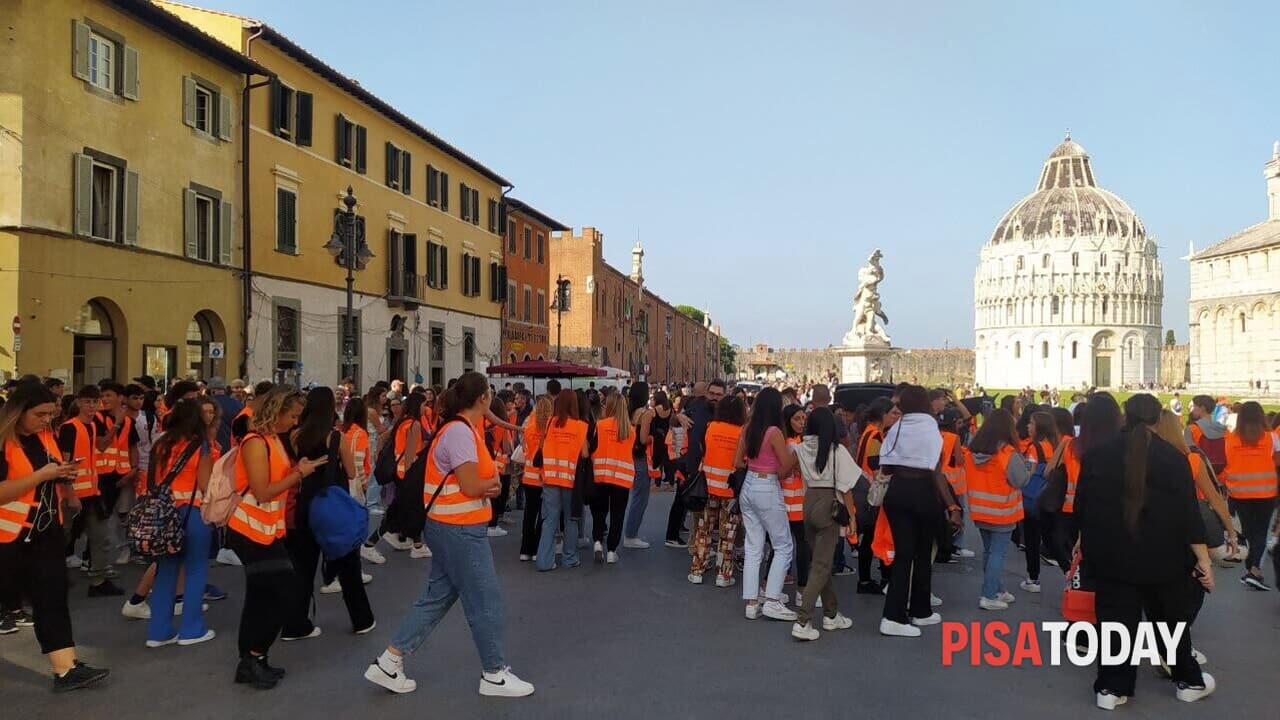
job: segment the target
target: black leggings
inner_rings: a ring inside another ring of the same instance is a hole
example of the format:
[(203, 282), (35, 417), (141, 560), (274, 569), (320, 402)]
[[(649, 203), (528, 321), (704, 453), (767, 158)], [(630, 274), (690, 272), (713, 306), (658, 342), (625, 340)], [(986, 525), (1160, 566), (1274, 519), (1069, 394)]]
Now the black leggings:
[(1039, 581), (1041, 566), (1041, 555), (1042, 525), (1040, 516), (1036, 514), (1026, 514), (1022, 522), (1023, 536), (1025, 547), (1025, 559), (1028, 579), (1035, 583)]
[(283, 540), (277, 539), (269, 545), (258, 544), (233, 530), (228, 532), (228, 545), (242, 562), (246, 578), (243, 608), (240, 621), (238, 644), (240, 656), (255, 655), (266, 655), (279, 635), (291, 608), (295, 607), (297, 580), (293, 566)]
[(491, 506), (491, 518), (488, 524), (489, 527), (497, 527), (502, 516), (506, 509), (508, 503), (510, 491), (511, 479), (511, 475), (500, 475), (501, 490), (499, 496), (492, 501)]
[[(858, 564), (857, 573), (859, 582), (867, 582), (872, 580), (872, 563), (875, 558), (872, 547), (876, 522), (881, 509), (877, 507), (866, 506), (866, 511), (858, 513), (857, 521), (859, 538), (858, 549)], [(881, 582), (887, 582), (889, 578), (889, 570), (882, 560), (879, 564), (880, 570)]]
[(885, 600), (883, 618), (905, 624), (911, 618), (925, 618), (931, 616), (931, 573), (933, 544), (942, 510), (932, 473), (900, 469), (895, 472), (885, 496), (883, 507), (892, 533), (895, 552), (889, 588)]
[(1276, 498), (1258, 499), (1244, 499), (1230, 498), (1231, 510), (1239, 517), (1242, 539), (1247, 543), (1248, 551), (1245, 563), (1246, 570), (1257, 568), (1261, 573), (1261, 563), (1265, 549), (1267, 533), (1276, 502)]
[[(314, 627), (310, 614), (314, 590), (315, 573), (321, 558), (321, 550), (309, 528), (296, 528), (290, 530), (285, 539), (285, 545), (296, 574), (297, 587), (294, 597), (294, 605), (287, 611), (283, 631), (287, 637), (306, 636)], [(332, 572), (339, 581), (353, 631), (362, 630), (373, 624), (373, 614), (363, 584), (359, 548), (343, 557), (332, 561), (326, 561), (326, 574)]]
[(616, 551), (621, 541), (625, 513), (630, 493), (629, 489), (614, 484), (597, 482), (590, 507), (592, 512), (592, 539), (597, 542), (605, 542), (607, 550), (611, 552)]
[(20, 609), (22, 596), (31, 601), (35, 635), (43, 653), (47, 654), (59, 650), (74, 647), (72, 628), (67, 599), (68, 586), (64, 550), (64, 535), (60, 526), (53, 525), (38, 533), (27, 542), (22, 539), (0, 544), (0, 582), (4, 587), (2, 599), (5, 611)]
[(799, 589), (807, 587), (811, 561), (811, 550), (807, 542), (804, 524), (804, 520), (790, 520), (789, 525), (794, 545), (794, 556), (796, 567), (796, 584)]
[(541, 503), (542, 487), (522, 483), (521, 488), (524, 494), (523, 520), (521, 530), (521, 540), (520, 555), (535, 556), (540, 537), (541, 523)]
[(672, 503), (669, 513), (665, 539), (668, 541), (680, 542), (682, 533), (686, 517), (686, 510), (678, 484), (677, 490), (673, 495)]

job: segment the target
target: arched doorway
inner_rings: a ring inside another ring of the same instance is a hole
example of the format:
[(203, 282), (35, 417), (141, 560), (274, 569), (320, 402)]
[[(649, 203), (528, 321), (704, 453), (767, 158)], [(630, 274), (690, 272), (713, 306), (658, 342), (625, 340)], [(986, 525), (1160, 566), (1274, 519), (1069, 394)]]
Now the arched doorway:
[(91, 299), (80, 307), (72, 324), (73, 344), (72, 386), (76, 388), (95, 383), (103, 379), (115, 379), (117, 366), (117, 355), (118, 343), (124, 331), (124, 321), (118, 307), (109, 300), (100, 297)]
[(1111, 331), (1103, 331), (1094, 336), (1093, 347), (1093, 385), (1100, 387), (1111, 387), (1114, 381), (1118, 379), (1118, 374), (1113, 372), (1116, 356), (1116, 337)]
[(219, 317), (211, 310), (203, 310), (195, 314), (188, 325), (185, 342), (186, 360), (182, 370), (186, 377), (203, 380), (224, 375), (225, 361), (225, 330)]

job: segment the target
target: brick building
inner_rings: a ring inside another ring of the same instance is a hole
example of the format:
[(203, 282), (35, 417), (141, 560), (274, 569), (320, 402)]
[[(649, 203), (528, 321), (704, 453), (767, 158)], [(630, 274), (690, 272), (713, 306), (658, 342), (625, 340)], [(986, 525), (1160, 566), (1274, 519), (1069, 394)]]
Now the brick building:
[(556, 357), (558, 322), (563, 359), (621, 368), (649, 380), (661, 383), (710, 379), (719, 375), (719, 332), (708, 319), (700, 323), (676, 311), (675, 307), (646, 288), (643, 275), (643, 249), (638, 243), (632, 251), (632, 268), (629, 275), (609, 265), (602, 259), (603, 235), (593, 227), (584, 227), (580, 236), (568, 231), (552, 234), (550, 242), (551, 252), (550, 283), (560, 276), (569, 281), (562, 313), (552, 309), (549, 319), (549, 357)]
[(507, 217), (504, 240), (504, 258), (507, 287), (501, 334), (501, 357), (504, 362), (550, 359), (548, 331), (550, 262), (548, 240), (552, 233), (571, 229), (523, 202), (508, 195), (506, 199)]

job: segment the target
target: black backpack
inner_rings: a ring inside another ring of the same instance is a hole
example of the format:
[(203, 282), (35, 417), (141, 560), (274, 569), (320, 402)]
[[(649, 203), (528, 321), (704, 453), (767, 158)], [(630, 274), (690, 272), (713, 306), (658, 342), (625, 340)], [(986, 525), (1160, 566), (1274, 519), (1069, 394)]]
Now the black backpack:
[(379, 450), (373, 468), (374, 477), (379, 485), (386, 485), (392, 483), (397, 477), (397, 466), (403, 455), (395, 455), (395, 438), (404, 423), (414, 421), (410, 419), (402, 419), (388, 436), (387, 442)]

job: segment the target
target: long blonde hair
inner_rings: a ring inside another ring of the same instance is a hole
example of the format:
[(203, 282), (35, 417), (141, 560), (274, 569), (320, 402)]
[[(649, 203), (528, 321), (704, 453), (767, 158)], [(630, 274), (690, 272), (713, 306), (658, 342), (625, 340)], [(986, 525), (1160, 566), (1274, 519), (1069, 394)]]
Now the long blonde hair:
[(285, 385), (277, 385), (262, 397), (258, 408), (255, 412), (249, 423), (251, 431), (269, 436), (275, 434), (275, 426), (280, 416), (286, 412), (295, 402), (299, 404), (303, 402), (303, 395), (291, 386)]
[(550, 396), (542, 395), (536, 401), (534, 406), (533, 413), (535, 424), (540, 431), (545, 432), (553, 414), (553, 404)]
[(628, 400), (619, 394), (614, 393), (609, 396), (604, 409), (604, 417), (610, 417), (615, 420), (617, 427), (617, 438), (619, 442), (624, 441), (631, 437), (632, 426), (630, 420)]
[(1178, 418), (1172, 411), (1166, 409), (1162, 411), (1155, 427), (1155, 433), (1185, 456), (1191, 451), (1186, 443), (1181, 424)]

